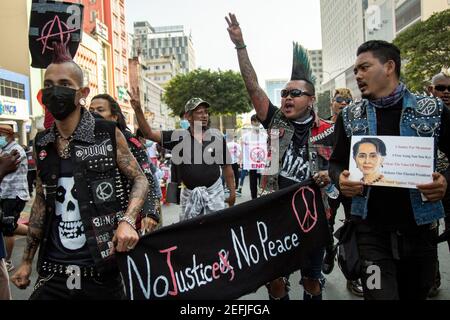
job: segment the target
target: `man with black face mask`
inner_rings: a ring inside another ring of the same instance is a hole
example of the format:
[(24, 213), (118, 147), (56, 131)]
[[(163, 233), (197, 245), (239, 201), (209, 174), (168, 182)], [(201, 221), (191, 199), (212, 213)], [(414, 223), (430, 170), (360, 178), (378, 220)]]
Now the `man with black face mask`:
[[(36, 197), (32, 209), (26, 247), (21, 266), (11, 280), (17, 287), (24, 289), (30, 284), (31, 264), (36, 251), (40, 247), (37, 266), (39, 277), (31, 299), (124, 299), (124, 289), (113, 252), (126, 252), (134, 248), (139, 238), (135, 228), (135, 220), (143, 205), (148, 189), (148, 183), (137, 162), (130, 152), (126, 140), (114, 123), (94, 118), (84, 107), (90, 89), (83, 86), (83, 74), (79, 66), (73, 62), (63, 45), (55, 43), (54, 60), (46, 69), (42, 101), (55, 118), (55, 125), (36, 136), (35, 143), (37, 166), (37, 178)], [(124, 187), (121, 183), (120, 172), (133, 182), (127, 209), (123, 211)]]

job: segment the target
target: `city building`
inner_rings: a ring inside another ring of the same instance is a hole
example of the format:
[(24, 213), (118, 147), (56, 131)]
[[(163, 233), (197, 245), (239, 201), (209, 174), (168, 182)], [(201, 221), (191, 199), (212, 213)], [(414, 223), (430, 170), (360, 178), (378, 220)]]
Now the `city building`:
[[(108, 13), (105, 8), (105, 0), (67, 0), (76, 3), (82, 3), (84, 7), (83, 32), (82, 42), (78, 50), (75, 60), (82, 68), (86, 72), (85, 79), (90, 82), (91, 93), (90, 97), (100, 93), (114, 93), (112, 50), (111, 43), (109, 40), (109, 29), (105, 22), (105, 17)], [(96, 80), (91, 80), (93, 76)], [(95, 63), (91, 62), (95, 60)]]
[(281, 104), (281, 90), (283, 90), (289, 80), (287, 79), (270, 79), (265, 81), (265, 91), (270, 101), (275, 105), (280, 106)]
[(369, 5), (365, 13), (365, 19), (366, 23), (365, 26), (366, 40), (384, 40), (390, 42), (394, 40), (396, 32), (395, 29), (395, 7), (394, 0), (369, 0)]
[(405, 30), (410, 26), (419, 21), (424, 21), (428, 19), (434, 13), (446, 10), (450, 8), (450, 1), (446, 0), (395, 0), (395, 30), (397, 34)]
[(388, 41), (393, 41), (398, 34), (417, 22), (426, 20), (434, 13), (446, 10), (450, 8), (450, 1), (446, 0), (369, 0), (368, 7), (365, 14), (366, 39), (371, 40), (380, 39)]
[(193, 45), (192, 36), (186, 33), (184, 26), (174, 26), (152, 27), (149, 22), (146, 21), (134, 22), (134, 41), (133, 48), (135, 57), (139, 54), (146, 60), (158, 59), (162, 56), (166, 56), (175, 55), (181, 67), (181, 72), (186, 73), (192, 71), (196, 68), (195, 57), (195, 53)]
[(339, 1), (327, 0), (320, 0), (321, 13), (322, 35), (323, 75), (322, 92), (329, 91), (331, 95), (335, 88), (342, 87), (350, 88), (356, 97), (360, 94), (353, 73), (353, 67), (357, 49), (365, 40), (364, 14), (368, 7), (368, 0), (343, 0)]
[[(352, 69), (355, 60), (357, 48), (365, 41), (364, 13), (368, 7), (368, 0), (342, 0), (338, 1), (332, 0), (320, 0), (322, 36), (323, 72), (324, 80), (322, 86), (323, 91), (332, 91), (337, 87), (356, 87), (356, 83), (352, 85), (346, 82), (349, 79), (354, 81), (354, 77), (349, 77), (348, 69)], [(350, 70), (352, 74), (354, 70)]]
[(166, 56), (162, 56), (158, 58), (150, 59), (145, 60), (145, 77), (159, 85), (163, 87), (174, 77), (181, 72), (181, 68), (179, 63), (175, 55), (168, 55)]
[(321, 85), (323, 81), (323, 65), (322, 50), (308, 50), (308, 53), (313, 73), (316, 79), (315, 85), (316, 93), (321, 93), (322, 91), (322, 87)]
[(129, 60), (130, 84), (133, 87), (139, 87), (140, 91), (140, 98), (145, 117), (153, 129), (158, 130), (168, 130), (175, 129), (176, 117), (171, 117), (171, 111), (166, 104), (161, 100), (165, 90), (146, 76), (146, 67), (142, 62), (142, 58), (134, 58)]
[(86, 33), (83, 33), (82, 40), (77, 51), (74, 61), (80, 66), (83, 71), (84, 79), (84, 85), (90, 87), (90, 97), (97, 95), (99, 92), (99, 78), (98, 65), (100, 64), (99, 60), (102, 48), (100, 43)]
[[(22, 144), (27, 144), (29, 140), (33, 138), (36, 133), (36, 121), (43, 118), (43, 110), (35, 98), (42, 85), (41, 76), (41, 71), (33, 72), (30, 67), (29, 46), (27, 34), (29, 25), (29, 15), (31, 8), (31, 0), (18, 0), (16, 1), (0, 1), (0, 10), (1, 14), (0, 25), (0, 41), (2, 44), (2, 50), (0, 50), (0, 120), (12, 120), (17, 124), (16, 128), (19, 133), (19, 142)], [(31, 89), (31, 84), (34, 84), (34, 90)]]
[(426, 20), (434, 13), (445, 10), (450, 9), (450, 1), (446, 0), (342, 0), (338, 1), (328, 0), (320, 0), (321, 13), (322, 33), (323, 67), (324, 79), (322, 85), (322, 91), (332, 91), (338, 87), (349, 87), (356, 98), (360, 98), (360, 93), (353, 74), (353, 66), (357, 49), (363, 42), (370, 40), (378, 40), (393, 41), (398, 34), (417, 22)]
[(125, 0), (103, 0), (104, 16), (104, 23), (108, 28), (108, 39), (111, 45), (112, 51), (112, 64), (114, 89), (112, 93), (120, 105), (121, 107), (127, 122), (131, 129), (135, 129), (134, 114), (130, 104), (127, 92), (130, 88), (129, 83), (128, 58), (128, 34), (126, 30), (125, 9)]
[(0, 121), (10, 120), (16, 123), (15, 129), (19, 134), (19, 139), (21, 144), (26, 144), (31, 138), (26, 134), (31, 132), (30, 111), (30, 82), (28, 76), (2, 69), (0, 69)]

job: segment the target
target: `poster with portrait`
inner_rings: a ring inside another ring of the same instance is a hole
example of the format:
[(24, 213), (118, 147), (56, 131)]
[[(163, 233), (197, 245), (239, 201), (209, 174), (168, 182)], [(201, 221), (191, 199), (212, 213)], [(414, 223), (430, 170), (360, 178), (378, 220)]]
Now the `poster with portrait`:
[(350, 159), (349, 168), (351, 181), (362, 181), (366, 185), (395, 187), (416, 189), (418, 185), (431, 183), (434, 169), (434, 138), (414, 137), (384, 136), (353, 136), (351, 142)]

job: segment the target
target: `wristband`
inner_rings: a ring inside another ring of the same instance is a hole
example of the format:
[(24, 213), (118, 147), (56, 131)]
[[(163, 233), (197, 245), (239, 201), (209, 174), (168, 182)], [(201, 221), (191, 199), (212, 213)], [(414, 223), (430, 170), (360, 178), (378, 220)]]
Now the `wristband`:
[(238, 45), (234, 48), (237, 50), (244, 49), (247, 47), (245, 44), (240, 44), (242, 45)]
[(118, 218), (118, 223), (120, 224), (122, 222), (127, 222), (135, 231), (136, 229), (135, 223), (132, 218), (129, 217), (124, 215), (124, 216)]

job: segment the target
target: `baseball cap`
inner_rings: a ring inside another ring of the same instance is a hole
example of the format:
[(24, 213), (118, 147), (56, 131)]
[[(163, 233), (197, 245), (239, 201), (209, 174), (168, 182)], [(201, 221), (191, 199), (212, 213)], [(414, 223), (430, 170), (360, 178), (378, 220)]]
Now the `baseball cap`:
[(17, 125), (15, 122), (9, 121), (0, 121), (0, 131), (5, 133), (8, 134), (12, 134), (16, 132), (17, 132), (17, 128), (16, 130)]
[(185, 108), (185, 113), (189, 112), (194, 110), (201, 105), (205, 105), (208, 109), (210, 106), (210, 104), (202, 99), (200, 98), (192, 98), (186, 103)]

